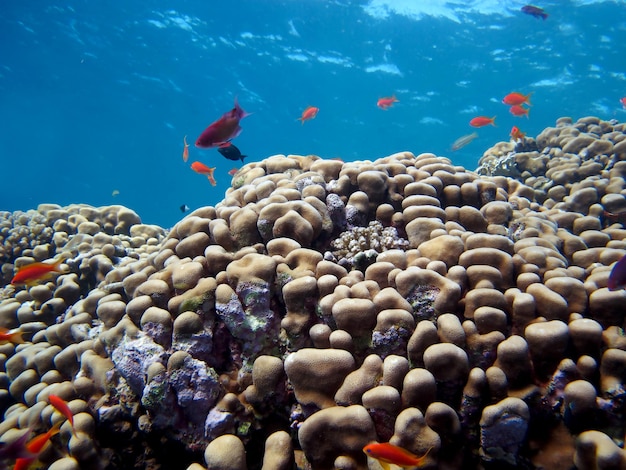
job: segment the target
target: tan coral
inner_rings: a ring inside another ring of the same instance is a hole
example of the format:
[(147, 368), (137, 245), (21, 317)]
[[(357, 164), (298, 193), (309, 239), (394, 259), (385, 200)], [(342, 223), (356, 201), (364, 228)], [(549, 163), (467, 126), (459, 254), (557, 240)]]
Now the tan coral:
[(245, 446), (237, 436), (230, 434), (226, 434), (216, 438), (216, 439), (209, 443), (204, 452), (204, 458), (207, 465), (207, 469), (214, 470), (247, 470)]
[[(307, 458), (313, 468), (332, 468), (336, 458), (343, 456), (350, 457), (360, 464), (358, 468), (365, 468), (365, 456), (362, 450), (364, 446), (377, 439), (373, 421), (365, 408), (359, 405), (354, 405), (346, 407), (332, 407), (317, 412), (307, 418), (298, 430), (298, 439)], [(320, 434), (326, 437), (320, 440)]]
[(295, 395), (300, 403), (307, 404), (312, 404), (320, 408), (326, 408), (335, 404), (334, 396), (348, 374), (355, 369), (355, 362), (353, 356), (349, 352), (339, 349), (309, 349), (305, 348), (291, 354), (285, 359), (284, 367), (287, 375), (294, 388)]
[(626, 468), (626, 452), (622, 449), (608, 436), (602, 432), (594, 430), (589, 430), (580, 434), (576, 440), (576, 451), (574, 457), (574, 463), (577, 469), (584, 470), (597, 470), (622, 469)]

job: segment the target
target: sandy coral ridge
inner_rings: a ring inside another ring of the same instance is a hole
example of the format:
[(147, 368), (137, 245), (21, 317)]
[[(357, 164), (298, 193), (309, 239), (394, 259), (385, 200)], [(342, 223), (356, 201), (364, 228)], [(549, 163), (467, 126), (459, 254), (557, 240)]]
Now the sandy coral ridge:
[[(424, 468), (624, 468), (626, 349), (623, 327), (626, 291), (606, 288), (611, 266), (626, 254), (626, 142), (625, 124), (588, 117), (575, 121), (565, 117), (533, 138), (499, 143), (485, 153), (475, 173), (437, 155), (401, 152), (373, 161), (345, 162), (312, 156), (278, 155), (241, 167), (221, 203), (193, 211), (168, 231), (142, 223), (136, 213), (120, 206), (103, 207), (45, 205), (26, 213), (3, 213), (0, 229), (3, 284), (0, 326), (23, 331), (24, 344), (0, 344), (1, 442), (11, 442), (27, 429), (43, 431), (65, 418), (47, 403), (50, 393), (66, 399), (75, 416), (75, 433), (67, 422), (39, 459), (51, 469), (97, 468), (288, 469), (369, 468), (362, 448), (371, 441), (391, 442), (425, 458)], [(64, 253), (63, 272), (33, 287), (7, 285), (16, 267)]]

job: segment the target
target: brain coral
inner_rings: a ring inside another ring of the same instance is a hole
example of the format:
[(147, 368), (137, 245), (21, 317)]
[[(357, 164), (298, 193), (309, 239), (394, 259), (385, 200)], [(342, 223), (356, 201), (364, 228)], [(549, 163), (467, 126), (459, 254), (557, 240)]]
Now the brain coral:
[[(134, 212), (122, 207), (44, 206), (26, 213), (1, 214), (3, 288), (0, 303), (0, 326), (21, 330), (24, 344), (0, 343), (0, 442), (14, 441), (28, 428), (41, 433), (65, 419), (47, 403), (50, 393), (64, 397), (75, 415), (75, 433), (66, 422), (40, 461), (64, 468), (284, 468), (369, 468), (362, 446), (373, 440), (389, 441), (421, 456), (429, 449), (424, 468), (551, 467), (554, 456), (581, 469), (602, 468), (604, 460), (624, 465), (626, 341), (623, 334), (626, 291), (606, 289), (611, 266), (626, 253), (626, 125), (589, 116), (576, 122), (565, 117), (533, 139), (499, 144), (486, 152), (478, 172), (469, 171), (438, 155), (403, 152), (373, 161), (344, 162), (311, 156), (275, 156), (243, 166), (220, 204), (194, 210), (169, 231), (143, 224)], [(65, 257), (61, 273), (32, 287), (7, 285), (16, 267), (58, 255)]]

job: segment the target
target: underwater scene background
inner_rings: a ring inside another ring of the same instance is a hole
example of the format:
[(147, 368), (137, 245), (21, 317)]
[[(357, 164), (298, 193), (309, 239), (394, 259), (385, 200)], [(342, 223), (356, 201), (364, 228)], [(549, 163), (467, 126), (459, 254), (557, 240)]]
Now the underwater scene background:
[[(138, 212), (144, 222), (170, 227), (181, 217), (179, 207), (186, 203), (191, 209), (220, 202), (232, 178), (227, 174), (235, 165), (213, 150), (194, 149), (193, 142), (206, 126), (232, 107), (235, 96), (251, 116), (242, 121), (243, 133), (233, 141), (252, 162), (276, 154), (311, 154), (348, 161), (377, 159), (397, 151), (430, 152), (451, 158), (454, 163), (473, 170), (484, 151), (498, 141), (507, 140), (512, 125), (533, 136), (562, 116), (624, 119), (625, 114), (619, 101), (626, 88), (622, 45), (626, 42), (626, 2), (609, 1), (557, 1), (540, 3), (550, 16), (545, 21), (522, 13), (520, 1), (264, 1), (205, 2), (201, 1), (108, 3), (73, 0), (60, 3), (6, 0), (0, 14), (0, 40), (5, 46), (0, 56), (0, 154), (4, 155), (0, 208), (9, 211), (33, 209), (40, 203), (124, 204)], [(512, 90), (532, 94), (529, 119), (512, 116), (500, 100)], [(479, 138), (454, 153), (450, 148), (454, 140), (473, 131), (467, 122), (476, 115), (497, 116), (496, 125), (478, 129)], [(188, 167), (195, 159), (215, 168), (216, 188)], [(308, 105), (320, 108), (318, 117), (302, 125), (296, 120)], [(387, 112), (375, 107), (379, 97), (395, 95), (399, 101)], [(181, 161), (184, 135), (191, 142), (189, 163)]]
[[(87, 3), (3, 2), (0, 12), (0, 152), (4, 155), (0, 207), (0, 469), (373, 470), (392, 468), (600, 470), (626, 467), (626, 136), (623, 44), (626, 32), (625, 2), (446, 2), (371, 0), (360, 2), (179, 2)], [(226, 158), (236, 145), (247, 156), (244, 163)]]

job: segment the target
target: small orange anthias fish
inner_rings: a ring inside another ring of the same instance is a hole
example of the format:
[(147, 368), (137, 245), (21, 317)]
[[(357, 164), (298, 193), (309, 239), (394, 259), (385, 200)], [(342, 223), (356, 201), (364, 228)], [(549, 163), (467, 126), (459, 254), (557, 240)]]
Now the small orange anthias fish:
[(626, 97), (622, 97), (620, 100), (621, 103), (624, 108), (626, 108)]
[(238, 168), (232, 168), (232, 169), (228, 171), (228, 173), (230, 176), (234, 176), (239, 170)]
[(520, 105), (512, 105), (509, 110), (512, 115), (519, 117), (524, 116), (528, 117), (529, 111), (529, 109), (524, 107)]
[(303, 125), (305, 121), (315, 118), (319, 111), (319, 108), (312, 106), (308, 106), (302, 113), (301, 117), (296, 119), (296, 120), (300, 120)]
[(399, 102), (399, 101), (395, 96), (380, 98), (377, 102), (377, 106), (382, 109), (386, 110), (392, 106), (394, 102)]
[(372, 443), (367, 445), (363, 448), (363, 452), (368, 456), (378, 460), (384, 470), (389, 470), (389, 465), (392, 464), (403, 468), (418, 467), (423, 463), (430, 451), (430, 449), (421, 457), (418, 456), (401, 447), (388, 443)]
[(191, 168), (197, 173), (207, 176), (209, 181), (212, 186), (216, 186), (216, 181), (214, 175), (215, 167), (211, 168), (207, 166), (200, 162), (196, 161), (191, 164)]
[(492, 118), (487, 117), (483, 116), (479, 116), (470, 120), (469, 124), (473, 127), (483, 127), (490, 124), (494, 126), (495, 126), (495, 116)]
[(0, 345), (8, 343), (20, 344), (25, 342), (22, 337), (23, 332), (19, 330), (10, 330), (4, 327), (0, 327)]
[(65, 416), (65, 417), (70, 423), (73, 432), (75, 433), (74, 426), (73, 414), (67, 402), (58, 396), (51, 394), (48, 398), (49, 403), (61, 413)]
[(527, 135), (523, 132), (521, 132), (517, 126), (513, 126), (510, 133), (511, 138), (516, 141), (521, 140)]
[(185, 135), (183, 140), (184, 146), (182, 156), (184, 162), (187, 162), (189, 157), (189, 145), (186, 141), (186, 135)]
[(37, 262), (22, 266), (17, 271), (10, 283), (16, 285), (24, 284), (30, 286), (48, 277), (56, 272), (61, 273), (60, 265), (64, 260), (64, 258), (60, 258), (51, 263)]
[(242, 129), (239, 124), (240, 120), (250, 115), (250, 113), (245, 112), (239, 105), (235, 97), (233, 109), (223, 114), (221, 118), (210, 124), (201, 134), (195, 142), (195, 146), (199, 148), (212, 148), (226, 145), (241, 133)]
[(516, 92), (512, 92), (505, 96), (502, 101), (504, 104), (512, 106), (517, 105), (527, 104), (529, 106), (531, 105), (530, 101), (530, 97), (532, 92), (526, 95)]
[(40, 454), (44, 447), (54, 435), (59, 434), (60, 423), (56, 423), (50, 430), (31, 439), (25, 446), (27, 451), (34, 455), (32, 456), (34, 457), (18, 458), (15, 463), (14, 470), (26, 470), (37, 460), (37, 456)]

